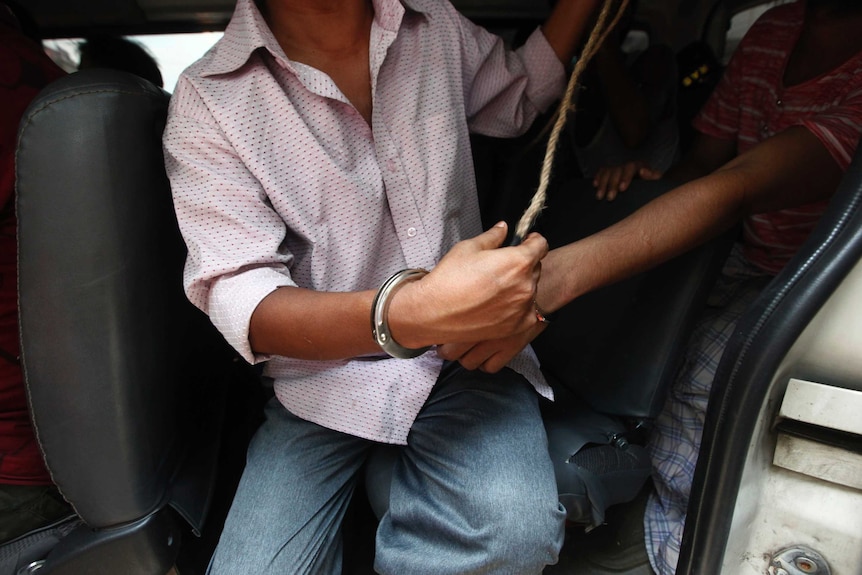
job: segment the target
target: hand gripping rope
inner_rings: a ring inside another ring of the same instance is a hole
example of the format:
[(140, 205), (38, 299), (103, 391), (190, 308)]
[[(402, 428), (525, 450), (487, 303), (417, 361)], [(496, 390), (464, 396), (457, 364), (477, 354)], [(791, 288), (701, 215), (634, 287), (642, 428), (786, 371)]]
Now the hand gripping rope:
[(615, 15), (610, 19), (611, 10), (616, 0), (605, 0), (595, 25), (580, 56), (577, 60), (563, 97), (557, 110), (545, 152), (538, 187), (525, 211), (518, 222), (511, 245), (517, 245), (526, 237), (546, 205), (547, 191), (551, 176), (555, 153), (562, 130), (570, 114), (574, 115), (575, 107), (573, 100), (578, 81), (587, 65), (604, 42), (612, 29), (616, 26), (625, 10), (629, 0), (621, 0)]
[[(621, 0), (617, 12), (612, 20), (608, 23), (612, 6), (617, 0), (605, 0), (596, 23), (574, 68), (562, 100), (558, 108), (546, 149), (538, 188), (518, 223), (511, 245), (518, 245), (528, 233), (544, 208), (555, 152), (560, 135), (569, 114), (574, 112), (573, 95), (583, 70), (605, 40), (609, 32), (618, 22), (629, 1)], [(421, 355), (427, 351), (428, 347), (416, 349), (406, 348), (397, 343), (390, 334), (387, 320), (389, 300), (404, 282), (417, 279), (429, 272), (421, 269), (410, 269), (400, 271), (388, 279), (376, 294), (371, 311), (371, 323), (373, 337), (382, 350), (393, 358), (408, 359)], [(548, 322), (547, 316), (536, 307), (536, 319), (541, 322)]]

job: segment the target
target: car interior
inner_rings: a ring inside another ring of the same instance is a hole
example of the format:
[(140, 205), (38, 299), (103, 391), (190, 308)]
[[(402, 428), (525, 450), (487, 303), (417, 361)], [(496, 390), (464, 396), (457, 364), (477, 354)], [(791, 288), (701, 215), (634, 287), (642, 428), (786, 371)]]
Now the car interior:
[[(33, 420), (51, 475), (75, 511), (69, 517), (0, 546), (0, 574), (203, 575), (242, 470), (245, 449), (271, 393), (256, 370), (241, 360), (183, 293), (181, 280), (185, 249), (177, 227), (160, 144), (170, 93), (126, 72), (84, 69), (52, 83), (33, 101), (21, 122), (16, 153), (21, 349)], [(657, 268), (585, 296), (563, 308), (533, 345), (557, 397), (543, 411), (560, 494), (567, 511), (567, 541), (560, 562), (546, 574), (652, 574), (637, 536), (651, 469), (644, 444), (673, 378), (689, 333), (739, 229), (734, 230)], [(769, 551), (760, 571), (743, 571), (738, 564), (753, 539), (741, 534), (750, 505), (787, 466), (764, 459), (763, 450), (775, 451), (776, 434), (825, 444), (859, 456), (861, 431), (776, 413), (791, 378), (862, 393), (862, 371), (854, 362), (833, 373), (851, 351), (823, 365), (807, 357), (814, 324), (862, 316), (859, 305), (834, 299), (857, 285), (862, 249), (862, 161), (859, 153), (814, 235), (745, 315), (721, 363), (710, 408), (678, 574), (762, 573), (784, 560), (777, 543), (763, 543)], [(128, 34), (221, 30), (232, 12), (233, 1), (112, 0), (73, 2), (33, 0), (28, 6), (46, 37), (80, 37), (92, 31)], [(596, 201), (589, 182), (570, 173), (571, 149), (562, 146), (546, 209), (535, 226), (554, 247), (582, 238), (621, 219), (670, 187), (664, 182), (641, 182), (612, 202)], [(476, 136), (474, 156), (484, 223), (517, 220), (534, 188), (547, 136), (544, 117), (524, 136), (507, 142)], [(723, 53), (730, 16), (761, 1), (640, 0), (635, 29), (667, 40), (676, 51), (679, 81), (690, 75), (694, 48)], [(372, 574), (374, 527), (386, 509), (392, 450), (382, 446), (369, 462), (345, 524), (344, 574)], [(544, 19), (550, 6), (541, 2), (464, 0), (454, 3), (470, 17), (515, 42)], [(710, 74), (677, 95), (678, 113), (683, 130), (714, 84), (718, 57)], [(841, 485), (843, 501), (858, 506), (861, 488), (818, 476), (815, 481)], [(861, 555), (857, 548), (841, 561), (829, 556), (835, 573)], [(852, 342), (862, 341), (858, 321), (840, 331)], [(852, 521), (841, 539), (858, 543), (862, 533)]]

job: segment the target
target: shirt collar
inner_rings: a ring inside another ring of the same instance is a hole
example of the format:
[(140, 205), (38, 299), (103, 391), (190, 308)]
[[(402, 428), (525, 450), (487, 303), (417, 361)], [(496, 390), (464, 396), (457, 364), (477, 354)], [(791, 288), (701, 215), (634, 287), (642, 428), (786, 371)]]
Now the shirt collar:
[(390, 31), (397, 32), (403, 16), (407, 12), (411, 12), (424, 13), (424, 10), (418, 6), (419, 2), (416, 0), (373, 0), (373, 4), (375, 9), (375, 21), (383, 28)]
[[(216, 45), (213, 56), (202, 72), (202, 76), (208, 76), (229, 73), (237, 70), (247, 62), (253, 52), (259, 48), (264, 48), (277, 58), (284, 58), (284, 53), (253, 0), (238, 0), (234, 13), (225, 30), (224, 36)], [(424, 12), (419, 6), (420, 0), (373, 0), (375, 11), (375, 22), (388, 31), (397, 32), (405, 12)]]

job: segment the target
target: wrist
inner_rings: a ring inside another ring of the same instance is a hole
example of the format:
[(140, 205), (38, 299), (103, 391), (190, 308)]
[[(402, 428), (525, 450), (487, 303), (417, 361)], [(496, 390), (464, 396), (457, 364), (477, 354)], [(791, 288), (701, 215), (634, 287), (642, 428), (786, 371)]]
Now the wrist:
[[(397, 339), (392, 332), (392, 327), (390, 323), (390, 315), (396, 294), (428, 273), (425, 269), (405, 269), (393, 275), (384, 282), (376, 294), (371, 308), (371, 320), (372, 334), (375, 341), (384, 352), (395, 358), (408, 359), (423, 354), (430, 346), (413, 345), (409, 338)], [(409, 330), (397, 330), (404, 336)]]
[(602, 266), (592, 267), (585, 263), (585, 255), (590, 252), (583, 239), (550, 251), (542, 263), (542, 275), (536, 296), (536, 303), (541, 311), (553, 315), (570, 302), (597, 287), (595, 274)]
[(556, 314), (547, 311), (540, 305), (535, 298), (533, 301), (534, 306), (534, 310), (536, 318), (539, 323), (546, 324), (553, 322), (556, 318)]

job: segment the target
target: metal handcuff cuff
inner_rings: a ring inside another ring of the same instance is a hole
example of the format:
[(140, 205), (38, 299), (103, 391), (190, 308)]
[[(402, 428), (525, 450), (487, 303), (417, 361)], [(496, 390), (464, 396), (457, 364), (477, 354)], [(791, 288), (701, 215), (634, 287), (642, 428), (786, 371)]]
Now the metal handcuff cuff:
[(392, 297), (405, 282), (418, 279), (428, 273), (427, 269), (413, 268), (397, 272), (384, 282), (375, 296), (372, 307), (371, 314), (372, 333), (375, 340), (382, 350), (393, 358), (404, 359), (415, 358), (429, 350), (431, 346), (416, 349), (406, 348), (395, 341), (390, 332), (388, 321), (388, 312)]
[[(388, 313), (391, 299), (401, 286), (408, 281), (414, 281), (428, 274), (427, 270), (419, 268), (412, 268), (399, 271), (386, 280), (382, 285), (375, 296), (372, 307), (371, 314), (372, 333), (375, 340), (382, 350), (393, 358), (404, 359), (409, 359), (417, 357), (429, 350), (431, 346), (413, 349), (402, 346), (392, 337), (388, 323)], [(543, 313), (535, 300), (533, 302), (537, 321), (541, 323), (550, 323), (550, 314)]]

